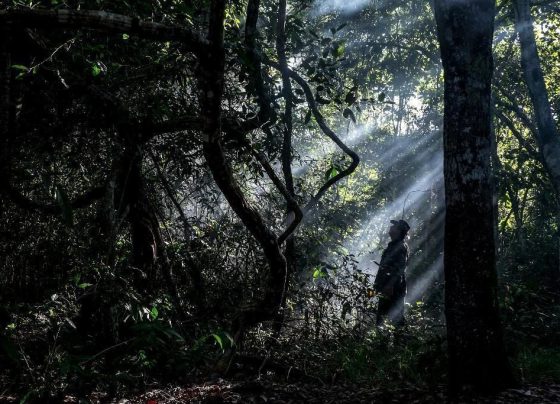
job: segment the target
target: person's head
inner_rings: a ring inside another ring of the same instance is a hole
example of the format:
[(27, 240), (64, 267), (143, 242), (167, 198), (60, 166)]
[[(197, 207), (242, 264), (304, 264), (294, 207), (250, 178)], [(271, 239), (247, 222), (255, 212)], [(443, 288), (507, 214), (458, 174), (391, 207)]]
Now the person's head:
[(402, 220), (391, 220), (391, 225), (389, 229), (389, 237), (390, 235), (392, 241), (399, 240), (403, 240), (406, 236), (408, 232), (410, 229), (410, 227), (406, 221)]

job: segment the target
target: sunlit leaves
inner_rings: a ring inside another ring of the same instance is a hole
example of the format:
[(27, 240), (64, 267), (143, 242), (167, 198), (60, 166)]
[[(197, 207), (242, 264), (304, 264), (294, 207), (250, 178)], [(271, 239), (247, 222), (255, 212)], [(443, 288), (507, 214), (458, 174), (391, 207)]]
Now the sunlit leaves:
[(326, 171), (325, 176), (325, 180), (329, 180), (335, 177), (340, 171), (338, 167), (334, 165), (333, 165)]
[(333, 44), (331, 52), (334, 58), (341, 58), (344, 54), (345, 49), (345, 45), (344, 41), (338, 41), (334, 43)]
[(325, 268), (321, 265), (318, 266), (313, 269), (313, 270), (312, 274), (313, 280), (319, 280), (317, 279), (325, 278), (328, 274)]
[(234, 341), (232, 337), (228, 332), (221, 330), (221, 331), (211, 334), (211, 338), (213, 338), (216, 343), (220, 348), (223, 351), (230, 348), (234, 346)]
[(151, 320), (156, 320), (158, 318), (159, 312), (156, 306), (152, 306), (151, 310), (150, 308), (149, 316)]
[(97, 61), (91, 65), (91, 74), (95, 77), (107, 73), (107, 67), (104, 63), (100, 61)]
[(29, 68), (23, 65), (16, 64), (11, 66), (13, 70), (14, 69), (19, 71), (28, 72), (29, 70)]
[(234, 28), (236, 29), (240, 27), (241, 21), (239, 13), (239, 10), (234, 6), (230, 6), (232, 7), (227, 7), (225, 11), (225, 26), (228, 27)]
[(18, 72), (19, 73), (15, 76), (16, 80), (20, 80), (26, 75), (30, 73), (35, 74), (36, 74), (38, 70), (38, 66), (35, 66), (29, 67), (19, 64), (15, 64), (11, 66), (12, 69)]

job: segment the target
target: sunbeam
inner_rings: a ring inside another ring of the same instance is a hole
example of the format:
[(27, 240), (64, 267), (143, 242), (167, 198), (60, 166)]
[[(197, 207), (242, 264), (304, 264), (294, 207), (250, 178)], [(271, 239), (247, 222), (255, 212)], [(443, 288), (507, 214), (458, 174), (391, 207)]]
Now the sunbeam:
[(364, 8), (370, 0), (319, 0), (315, 2), (313, 9), (315, 15), (321, 15), (329, 13), (338, 12), (345, 14), (349, 14), (357, 12)]
[[(443, 162), (441, 156), (438, 155), (425, 167), (429, 168), (421, 178), (410, 185), (395, 199), (392, 202), (378, 210), (370, 213), (364, 226), (356, 233), (356, 237), (346, 240), (345, 247), (353, 254), (358, 257), (368, 253), (372, 250), (372, 244), (379, 245), (388, 224), (388, 219), (401, 218), (405, 199), (408, 205), (405, 208), (405, 218), (410, 221), (411, 226), (415, 226), (417, 222), (416, 217), (408, 218), (407, 213), (414, 209), (417, 204), (429, 197), (425, 192), (413, 192), (418, 191), (431, 190), (433, 183), (442, 178), (443, 172)], [(376, 243), (374, 237), (377, 234), (377, 241)]]
[[(326, 144), (322, 142), (320, 144), (320, 149), (314, 145), (314, 149), (312, 153), (307, 153), (304, 160), (294, 164), (293, 171), (293, 175), (297, 177), (305, 174), (310, 168), (311, 163), (322, 160), (332, 153), (336, 153), (337, 149), (335, 145), (331, 143)], [(346, 132), (341, 138), (341, 139), (347, 146), (352, 147), (364, 140), (364, 139), (376, 129), (376, 124), (370, 122), (369, 122), (355, 126)]]
[(421, 300), (425, 297), (427, 291), (432, 288), (435, 281), (440, 278), (443, 271), (443, 253), (437, 257), (437, 258), (423, 274), (409, 283), (406, 299), (407, 302), (412, 303)]

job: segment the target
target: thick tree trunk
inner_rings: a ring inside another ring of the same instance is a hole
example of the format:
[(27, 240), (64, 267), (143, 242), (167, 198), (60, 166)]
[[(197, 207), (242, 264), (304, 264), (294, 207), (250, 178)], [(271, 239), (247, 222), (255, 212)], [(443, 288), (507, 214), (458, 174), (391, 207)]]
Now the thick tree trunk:
[[(536, 138), (542, 161), (548, 173), (556, 192), (558, 204), (557, 221), (560, 225), (560, 139), (546, 87), (535, 38), (529, 0), (515, 0), (514, 5), (516, 20), (516, 28), (519, 36), (521, 49), (521, 62), (527, 86), (534, 111), (537, 127)], [(560, 278), (560, 264), (550, 274), (551, 281), (555, 284)], [(559, 264), (560, 262), (560, 231), (557, 242), (559, 247)]]
[(142, 173), (142, 157), (138, 146), (127, 145), (119, 169), (117, 195), (120, 199), (115, 202), (122, 215), (125, 215), (130, 225), (130, 231), (132, 247), (131, 256), (131, 265), (144, 274), (144, 276), (134, 278), (139, 282), (137, 286), (145, 292), (147, 287), (154, 281), (154, 267), (158, 253), (155, 237), (152, 229), (154, 225), (147, 198)]
[(285, 291), (286, 271), (286, 262), (276, 236), (267, 226), (264, 220), (257, 210), (247, 200), (233, 175), (231, 167), (225, 155), (222, 145), (222, 118), (221, 103), (223, 94), (225, 57), (223, 44), (224, 36), (224, 30), (225, 0), (212, 0), (208, 38), (211, 44), (206, 51), (200, 55), (200, 68), (198, 72), (200, 87), (200, 104), (203, 117), (203, 131), (204, 135), (203, 152), (209, 168), (216, 183), (231, 207), (246, 227), (259, 243), (262, 248), (269, 267), (269, 271), (264, 289), (264, 295), (258, 305), (241, 313), (234, 323), (235, 341), (241, 340), (245, 329), (249, 326), (263, 321), (270, 320), (274, 317), (281, 303)]
[(444, 154), (444, 165), (446, 208), (445, 231), (445, 308), (447, 324), (449, 361), (449, 386), (452, 393), (466, 390), (487, 391), (499, 390), (513, 382), (503, 346), (501, 325), (498, 310), (495, 252), (493, 190), (491, 168), (491, 82), (493, 66), (492, 45), (495, 4), (494, 0), (475, 0), (469, 1), (435, 0), (435, 12), (445, 77)]
[(515, 0), (514, 4), (516, 19), (516, 26), (519, 36), (521, 48), (521, 61), (526, 83), (528, 88), (536, 119), (538, 131), (536, 140), (543, 158), (544, 165), (548, 171), (557, 193), (560, 193), (560, 136), (556, 127), (545, 83), (537, 48), (530, 9), (529, 0)]
[(155, 208), (149, 198), (142, 169), (143, 163), (143, 153), (139, 135), (131, 132), (128, 125), (121, 124), (119, 132), (125, 142), (125, 151), (119, 164), (117, 185), (118, 189), (116, 194), (119, 199), (114, 202), (121, 214), (125, 214), (130, 225), (131, 240), (132, 244), (131, 265), (146, 275), (134, 278), (140, 290), (150, 295), (150, 286), (154, 282), (159, 268), (163, 279), (165, 287), (170, 296), (175, 310), (182, 322), (187, 318), (182, 307), (180, 296), (175, 282), (160, 228), (160, 224), (155, 212)]

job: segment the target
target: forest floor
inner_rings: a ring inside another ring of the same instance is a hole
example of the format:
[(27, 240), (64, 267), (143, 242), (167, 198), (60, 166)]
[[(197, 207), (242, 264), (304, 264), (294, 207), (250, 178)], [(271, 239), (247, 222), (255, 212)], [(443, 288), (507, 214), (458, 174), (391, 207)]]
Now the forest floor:
[[(441, 403), (448, 402), (444, 386), (437, 389), (423, 389), (413, 386), (402, 386), (397, 389), (379, 388), (368, 386), (346, 385), (323, 386), (319, 384), (295, 383), (291, 384), (259, 381), (231, 382), (224, 380), (215, 381), (186, 387), (170, 387), (162, 389), (155, 388), (138, 396), (127, 398), (111, 398), (101, 392), (90, 398), (92, 403), (109, 404), (159, 404), (182, 403), (274, 403), (278, 404), (289, 403), (382, 403)], [(560, 385), (552, 384), (537, 386), (526, 386), (505, 391), (495, 396), (479, 397), (452, 401), (456, 403), (560, 403)], [(15, 397), (0, 396), (0, 403), (18, 403)], [(66, 397), (63, 403), (74, 403), (83, 402), (73, 397)]]
[[(321, 403), (430, 403), (447, 402), (444, 385), (438, 390), (423, 390), (413, 386), (403, 386), (397, 389), (377, 388), (369, 386), (344, 385), (324, 386), (316, 384), (294, 384), (264, 383), (259, 381), (236, 383), (230, 383), (226, 381), (221, 381), (197, 386), (193, 386), (186, 388), (171, 388), (164, 390), (156, 390), (121, 403), (163, 404), (181, 402), (204, 403)], [(459, 402), (488, 403), (560, 403), (560, 385), (550, 385), (546, 386), (527, 386), (523, 388), (509, 390), (496, 396), (465, 400)]]

